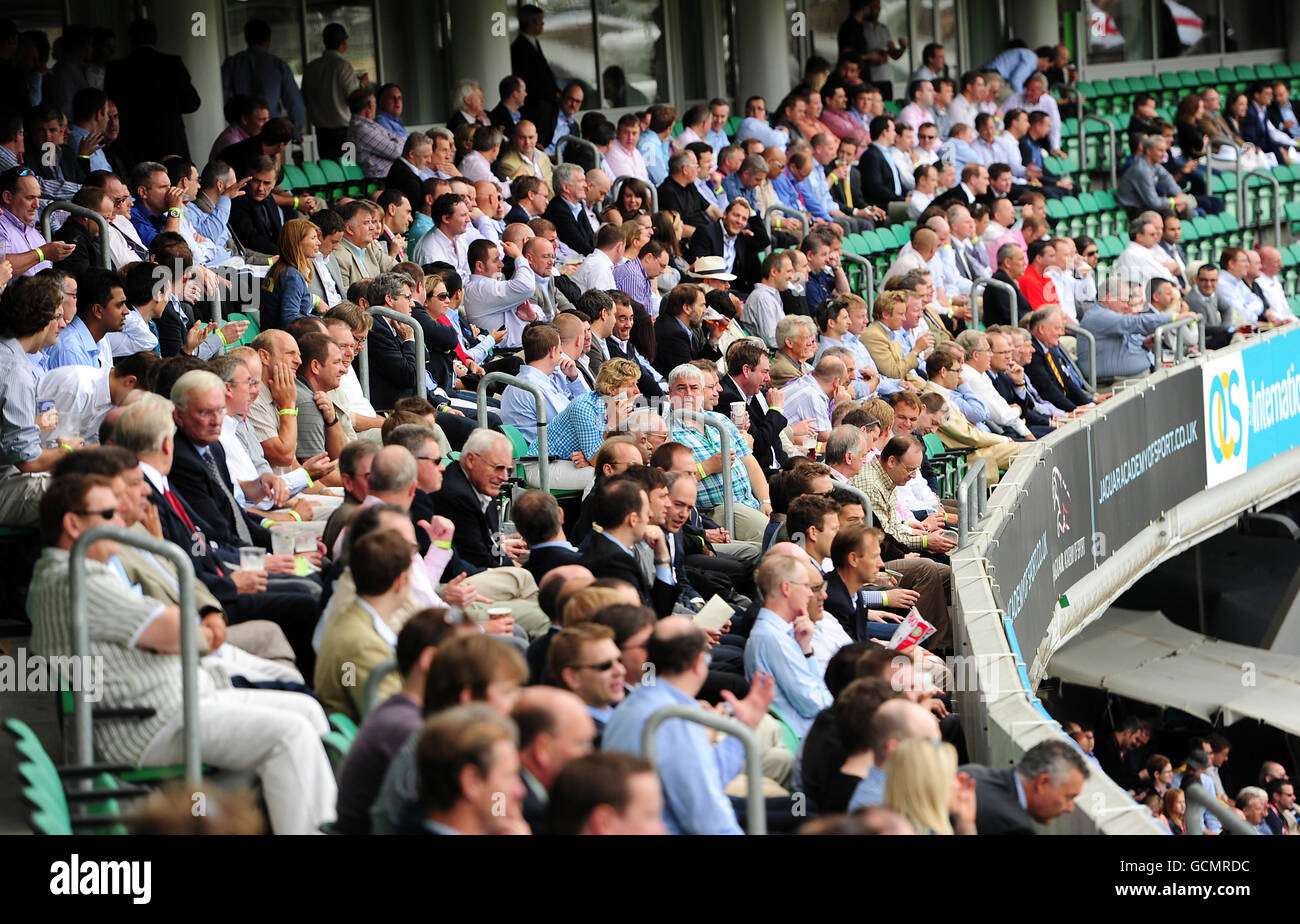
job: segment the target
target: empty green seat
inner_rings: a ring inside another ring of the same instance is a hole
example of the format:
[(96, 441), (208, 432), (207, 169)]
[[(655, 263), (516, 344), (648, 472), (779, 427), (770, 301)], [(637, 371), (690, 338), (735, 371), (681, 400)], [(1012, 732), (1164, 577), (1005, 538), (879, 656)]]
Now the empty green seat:
[(284, 191), (306, 190), (311, 185), (303, 171), (295, 165), (286, 163), (283, 168), (283, 175), (280, 186)]

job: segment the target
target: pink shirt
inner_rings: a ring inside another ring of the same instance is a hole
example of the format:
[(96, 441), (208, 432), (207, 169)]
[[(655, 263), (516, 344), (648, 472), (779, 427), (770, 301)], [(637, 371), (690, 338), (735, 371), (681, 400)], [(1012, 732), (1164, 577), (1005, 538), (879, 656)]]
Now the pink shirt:
[[(13, 213), (0, 208), (0, 239), (4, 244), (5, 255), (25, 253), (44, 247), (46, 243), (35, 223), (25, 226)], [(34, 264), (21, 275), (32, 276), (44, 269), (52, 266), (51, 261), (45, 260)]]
[(611, 182), (624, 175), (632, 176), (646, 183), (650, 183), (649, 175), (642, 155), (639, 150), (633, 148), (630, 154), (617, 140), (609, 146), (605, 159), (611, 171), (609, 178)]

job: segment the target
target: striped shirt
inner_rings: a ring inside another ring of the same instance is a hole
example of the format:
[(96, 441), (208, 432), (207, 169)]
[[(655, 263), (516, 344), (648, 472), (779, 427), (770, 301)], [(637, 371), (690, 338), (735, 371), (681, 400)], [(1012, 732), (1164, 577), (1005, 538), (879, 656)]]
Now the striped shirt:
[[(181, 659), (176, 655), (161, 655), (136, 646), (141, 634), (166, 607), (162, 602), (142, 595), (138, 589), (126, 586), (123, 576), (103, 563), (86, 560), (86, 612), (88, 618), (91, 656), (103, 659), (102, 704), (107, 708), (153, 708), (156, 714), (148, 718), (103, 719), (95, 723), (96, 758), (106, 762), (136, 764), (152, 739), (182, 707)], [(45, 656), (66, 657), (73, 655), (73, 631), (69, 592), (69, 552), (47, 546), (34, 569), (27, 605), (33, 626), (31, 651)], [(199, 664), (198, 685), (200, 697), (211, 695), (217, 688), (229, 686), (229, 680), (216, 669)]]
[[(753, 452), (742, 438), (739, 431), (729, 419), (715, 413), (711, 417), (721, 422), (728, 432), (730, 445), (735, 460), (732, 466), (732, 485), (734, 500), (758, 510), (759, 504), (753, 494), (747, 470), (742, 460)], [(696, 463), (702, 463), (720, 452), (719, 439), (713, 428), (699, 425), (699, 429), (689, 421), (679, 419), (675, 422), (669, 438), (690, 448)], [(698, 485), (698, 507), (704, 511), (723, 505), (723, 493), (722, 476), (720, 472), (704, 477)]]

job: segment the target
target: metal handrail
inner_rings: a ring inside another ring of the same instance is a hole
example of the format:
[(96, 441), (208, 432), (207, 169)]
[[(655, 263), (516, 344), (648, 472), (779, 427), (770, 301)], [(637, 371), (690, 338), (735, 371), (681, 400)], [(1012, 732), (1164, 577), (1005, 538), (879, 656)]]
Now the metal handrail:
[[(1154, 334), (1155, 339), (1153, 345), (1155, 366), (1157, 370), (1163, 366), (1164, 341), (1164, 334), (1173, 332), (1185, 327), (1192, 326), (1196, 328), (1198, 333), (1198, 345), (1200, 353), (1204, 355), (1206, 348), (1206, 336), (1205, 325), (1197, 323), (1200, 317), (1184, 318), (1164, 324), (1157, 328)], [(1186, 355), (1182, 337), (1178, 336), (1175, 342), (1174, 353), (1174, 360), (1175, 364), (1184, 360)]]
[[(1117, 163), (1119, 159), (1116, 149), (1116, 132), (1113, 124), (1099, 116), (1094, 115), (1080, 116), (1080, 125), (1081, 139), (1083, 136), (1083, 123), (1090, 119), (1105, 126), (1107, 131), (1110, 148), (1109, 163), (1109, 169), (1112, 189), (1117, 188)], [(1086, 174), (1086, 148), (1081, 152), (1080, 163), (1080, 171)]]
[(75, 216), (94, 220), (99, 225), (101, 260), (104, 269), (112, 269), (109, 242), (109, 224), (99, 213), (65, 200), (57, 200), (48, 204), (42, 211), (40, 217), (40, 226), (41, 236), (47, 241), (52, 240), (52, 216), (54, 212), (63, 211)]
[[(412, 328), (416, 351), (416, 365), (414, 377), (414, 395), (424, 397), (425, 393), (426, 357), (424, 335), (422, 328), (417, 320), (411, 316), (385, 307), (370, 307), (366, 312), (374, 317), (383, 317), (406, 325)], [(358, 354), (360, 362), (358, 375), (363, 392), (369, 399), (370, 393), (368, 343)]]
[(810, 228), (809, 220), (805, 214), (788, 206), (777, 203), (768, 207), (763, 217), (764, 227), (770, 242), (772, 233), (772, 216), (776, 213), (784, 213), (798, 218), (801, 224), (802, 232), (800, 236), (801, 239), (806, 236)]
[(1252, 176), (1260, 176), (1269, 181), (1273, 191), (1272, 211), (1274, 234), (1274, 247), (1280, 247), (1282, 239), (1281, 234), (1281, 217), (1280, 213), (1281, 199), (1281, 187), (1279, 182), (1270, 172), (1263, 168), (1254, 168), (1246, 172), (1239, 174), (1238, 199), (1238, 226), (1244, 226), (1246, 180)]
[(557, 143), (556, 152), (556, 156), (559, 162), (571, 162), (564, 160), (563, 156), (565, 148), (570, 144), (577, 144), (589, 148), (592, 155), (597, 166), (599, 166), (601, 159), (601, 155), (599, 150), (594, 143), (586, 139), (570, 134), (565, 136)]
[(1067, 321), (1065, 330), (1079, 337), (1083, 337), (1088, 341), (1090, 361), (1088, 369), (1088, 376), (1091, 392), (1095, 394), (1097, 390), (1097, 344), (1095, 335), (1078, 325)]
[(377, 663), (371, 670), (363, 687), (361, 715), (363, 719), (376, 707), (382, 683), (388, 675), (398, 670), (398, 665), (395, 657), (388, 657)]
[(520, 377), (501, 372), (491, 372), (481, 377), (477, 389), (478, 422), (479, 428), (486, 428), (488, 419), (487, 392), (489, 385), (500, 382), (518, 388), (531, 394), (535, 401), (539, 469), (538, 478), (540, 490), (549, 491), (549, 463), (547, 429), (547, 408), (544, 394), (540, 386)]
[(865, 268), (867, 275), (866, 296), (869, 302), (875, 296), (875, 279), (874, 266), (872, 262), (864, 257), (856, 254), (849, 254), (845, 253), (841, 255), (841, 263), (846, 261)]
[[(1190, 785), (1183, 788), (1187, 802), (1210, 812), (1222, 823), (1226, 833), (1237, 835), (1256, 835), (1260, 834), (1232, 809), (1218, 800), (1203, 785)], [(1203, 835), (1203, 815), (1199, 812), (1187, 812), (1185, 818), (1187, 835)]]
[[(1078, 127), (1079, 167), (1081, 175), (1086, 175), (1086, 126), (1085, 105), (1088, 98), (1074, 85), (1057, 83), (1051, 86), (1049, 92), (1062, 89), (1075, 96), (1077, 111), (1076, 119)], [(1062, 138), (1062, 147), (1065, 143)]]
[(766, 834), (766, 807), (763, 792), (763, 776), (760, 750), (757, 739), (752, 730), (738, 720), (706, 711), (698, 706), (668, 705), (658, 709), (649, 716), (643, 728), (641, 739), (642, 756), (657, 770), (657, 742), (655, 733), (664, 721), (674, 719), (692, 722), (737, 738), (745, 748), (748, 789), (746, 801), (748, 835), (762, 836)]
[(958, 485), (957, 493), (958, 515), (958, 549), (962, 549), (968, 544), (972, 527), (979, 520), (982, 511), (986, 509), (987, 489), (987, 476), (986, 463), (984, 457), (976, 457)]
[(1010, 300), (1012, 315), (1011, 323), (1015, 325), (1018, 321), (1015, 315), (1018, 302), (1016, 289), (1011, 285), (1001, 280), (988, 276), (980, 276), (973, 281), (970, 292), (970, 305), (972, 314), (970, 325), (971, 329), (978, 330), (982, 329), (980, 321), (980, 309), (978, 296), (987, 286), (993, 286), (1004, 290)]
[(652, 184), (633, 176), (627, 175), (621, 175), (614, 180), (610, 195), (610, 201), (618, 204), (622, 187), (629, 181), (633, 180), (639, 183), (649, 191), (651, 215), (659, 211), (657, 188)]
[[(104, 539), (138, 548), (170, 561), (176, 567), (179, 589), (182, 683), (183, 743), (184, 762), (187, 783), (196, 784), (201, 780), (201, 755), (199, 739), (198, 666), (198, 622), (193, 564), (187, 554), (175, 544), (120, 527), (110, 526), (95, 526), (79, 537), (70, 550), (69, 600), (72, 622), (74, 657), (90, 657), (89, 623), (86, 614), (86, 556), (91, 545)], [(80, 765), (93, 765), (93, 719), (90, 704), (86, 701), (84, 683), (73, 685), (72, 692), (75, 710), (75, 756)]]
[(734, 507), (731, 450), (729, 433), (719, 421), (702, 412), (683, 408), (675, 408), (669, 405), (664, 415), (671, 431), (674, 417), (696, 421), (719, 432), (720, 454), (724, 457), (721, 471), (723, 492), (724, 524), (729, 534), (734, 534)]

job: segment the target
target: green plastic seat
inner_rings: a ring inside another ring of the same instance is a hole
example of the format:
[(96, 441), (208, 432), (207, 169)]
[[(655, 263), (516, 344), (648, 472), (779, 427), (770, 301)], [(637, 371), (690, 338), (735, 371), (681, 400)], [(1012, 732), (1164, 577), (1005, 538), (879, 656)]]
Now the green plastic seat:
[(248, 321), (248, 326), (236, 344), (230, 345), (230, 349), (236, 346), (244, 346), (250, 344), (261, 332), (259, 323), (254, 317), (249, 314), (238, 312), (233, 312), (226, 316), (226, 321)]
[(320, 165), (315, 162), (305, 162), (302, 166), (303, 171), (309, 185), (312, 190), (324, 190), (329, 184), (324, 172)]
[(357, 733), (357, 727), (355, 722), (347, 715), (339, 712), (329, 714), (328, 719), (332, 729), (336, 732), (348, 739), (349, 742), (355, 738)]
[(307, 190), (311, 186), (304, 171), (295, 165), (286, 163), (283, 168), (283, 176), (279, 187), (285, 191)]

